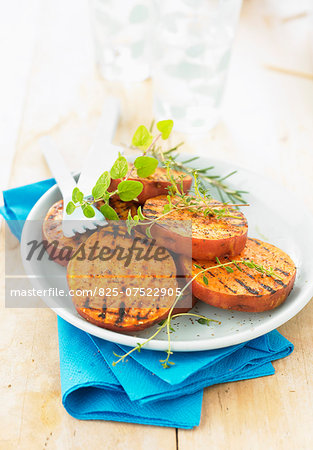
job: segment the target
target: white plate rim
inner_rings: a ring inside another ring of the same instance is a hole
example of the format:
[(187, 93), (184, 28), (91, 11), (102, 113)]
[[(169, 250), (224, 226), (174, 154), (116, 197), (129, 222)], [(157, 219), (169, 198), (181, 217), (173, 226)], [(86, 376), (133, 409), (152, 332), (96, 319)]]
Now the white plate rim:
[[(171, 342), (171, 351), (186, 352), (210, 350), (227, 347), (239, 344), (261, 336), (279, 327), (295, 316), (299, 312), (303, 309), (313, 296), (313, 282), (306, 287), (301, 289), (300, 301), (295, 302), (289, 307), (288, 312), (280, 316), (270, 318), (263, 323), (257, 324), (256, 329), (252, 332), (248, 330), (242, 332), (235, 335), (197, 340), (193, 341), (186, 340), (174, 341)], [(43, 296), (42, 299), (47, 305), (51, 309), (59, 316), (66, 321), (76, 327), (94, 336), (125, 346), (132, 347), (145, 342), (144, 338), (119, 333), (104, 329), (90, 323), (79, 316), (76, 316), (65, 308), (56, 307), (53, 298)], [(38, 200), (30, 212), (25, 222), (21, 238), (21, 250), (24, 267), (26, 273), (32, 280), (34, 287), (41, 288), (40, 282), (36, 277), (30, 266), (24, 264), (25, 253), (23, 255), (24, 242), (26, 242), (28, 232), (27, 227), (27, 221), (36, 220), (36, 213), (48, 199), (53, 191), (57, 189), (57, 185), (54, 185)], [(289, 193), (278, 184), (269, 179), (265, 176), (239, 165), (214, 158), (206, 158), (201, 155), (201, 158), (207, 159), (210, 164), (215, 165), (223, 164), (232, 168), (238, 171), (242, 170), (249, 174), (257, 177), (266, 181), (275, 187), (276, 192), (282, 195), (288, 195), (292, 199), (296, 199), (293, 193)], [(167, 350), (168, 346), (167, 341), (155, 339), (144, 345), (146, 349), (161, 351)], [(313, 228), (313, 217), (307, 210), (303, 203), (297, 197), (297, 203), (298, 211), (304, 214), (311, 223)]]

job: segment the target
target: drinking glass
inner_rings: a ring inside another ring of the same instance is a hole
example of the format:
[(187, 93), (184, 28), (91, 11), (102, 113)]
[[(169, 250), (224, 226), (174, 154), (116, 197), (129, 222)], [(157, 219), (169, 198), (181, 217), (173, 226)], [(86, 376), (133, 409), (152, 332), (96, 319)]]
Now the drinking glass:
[(155, 23), (152, 47), (153, 60), (152, 73), (154, 83), (155, 113), (157, 119), (174, 118), (176, 129), (187, 132), (201, 132), (206, 131), (216, 125), (219, 117), (219, 110), (224, 89), (231, 53), (232, 42), (241, 7), (241, 0), (154, 0), (155, 6)]
[(91, 12), (91, 22), (94, 35), (96, 56), (97, 63), (101, 73), (104, 78), (109, 80), (126, 81), (141, 81), (149, 77), (150, 73), (148, 44), (150, 40), (152, 13), (152, 0), (90, 0)]

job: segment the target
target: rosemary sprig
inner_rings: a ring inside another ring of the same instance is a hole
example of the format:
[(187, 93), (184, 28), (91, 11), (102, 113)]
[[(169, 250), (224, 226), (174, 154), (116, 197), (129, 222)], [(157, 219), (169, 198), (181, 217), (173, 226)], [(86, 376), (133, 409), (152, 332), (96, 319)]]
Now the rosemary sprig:
[[(214, 169), (214, 166), (204, 168), (196, 169), (187, 165), (192, 162), (196, 161), (200, 158), (197, 156), (192, 158), (181, 162), (177, 159), (179, 154), (174, 155), (171, 148), (169, 155), (165, 154), (167, 160), (171, 166), (171, 168), (175, 170), (180, 171), (193, 176), (194, 172), (196, 171), (198, 175), (199, 180), (205, 184), (206, 183), (216, 188), (221, 201), (225, 203), (227, 198), (230, 202), (234, 203), (238, 202), (246, 204), (248, 202), (244, 199), (242, 194), (247, 194), (249, 191), (234, 189), (230, 188), (224, 181), (229, 178), (237, 172), (233, 171), (225, 176), (216, 175), (209, 172)], [(158, 150), (154, 155), (160, 162), (162, 165), (162, 159), (159, 155), (161, 151), (159, 148)]]
[(190, 206), (190, 211), (195, 212), (201, 212), (206, 216), (214, 216), (217, 218), (228, 217), (237, 218), (237, 216), (230, 214), (229, 209), (231, 207), (248, 206), (247, 203), (241, 204), (233, 204), (231, 205), (225, 202), (221, 205), (216, 202), (212, 197), (209, 190), (203, 185), (199, 179), (200, 174), (198, 170), (194, 170), (192, 174), (194, 179), (193, 195), (187, 194), (184, 192), (183, 185), (183, 176), (181, 180), (180, 192), (177, 187), (177, 180), (174, 179), (171, 169), (171, 164), (169, 160), (164, 164), (166, 164), (168, 180), (172, 183), (168, 191), (180, 199), (179, 200), (177, 207), (181, 205)]
[[(159, 146), (152, 145), (149, 150), (153, 157), (157, 159), (161, 165), (165, 166), (168, 165), (174, 170), (181, 171), (192, 176), (196, 170), (201, 181), (215, 187), (219, 195), (220, 199), (224, 204), (225, 200), (224, 194), (228, 200), (233, 203), (237, 202), (246, 203), (246, 202), (242, 195), (248, 193), (248, 191), (235, 189), (231, 188), (224, 182), (238, 171), (233, 171), (224, 176), (216, 175), (208, 172), (214, 169), (214, 165), (209, 167), (196, 169), (188, 165), (191, 163), (197, 161), (200, 157), (195, 156), (183, 161), (178, 161), (179, 154), (175, 153), (185, 142), (180, 142), (173, 147), (167, 150), (164, 150)], [(154, 120), (150, 127), (150, 131), (152, 132), (154, 125)]]

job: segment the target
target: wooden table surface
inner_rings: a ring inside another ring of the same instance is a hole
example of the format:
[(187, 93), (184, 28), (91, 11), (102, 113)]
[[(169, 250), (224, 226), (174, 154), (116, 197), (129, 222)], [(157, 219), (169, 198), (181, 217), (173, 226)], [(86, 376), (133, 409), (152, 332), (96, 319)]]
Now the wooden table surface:
[[(201, 425), (190, 431), (120, 423), (78, 421), (67, 414), (61, 403), (56, 315), (48, 309), (1, 309), (0, 322), (0, 449), (94, 449), (98, 448), (133, 449), (243, 449), (312, 449), (313, 431), (313, 305), (312, 301), (295, 317), (278, 330), (296, 345), (292, 356), (274, 363), (276, 374), (268, 377), (219, 385), (205, 389)], [(234, 49), (224, 104), (222, 121), (213, 131), (204, 136), (186, 136), (186, 148), (190, 151), (225, 159), (258, 171), (295, 192), (313, 212), (313, 126), (313, 41), (309, 1), (288, 2), (245, 0)], [(15, 0), (8, 7), (13, 18), (18, 10), (19, 25), (15, 28), (25, 32), (21, 44), (14, 50), (29, 57), (20, 59), (12, 73), (3, 93), (12, 98), (13, 106), (4, 105), (11, 115), (2, 137), (1, 169), (11, 186), (23, 185), (50, 176), (41, 155), (37, 139), (48, 132), (56, 139), (70, 168), (79, 169), (84, 154), (90, 145), (104, 98), (109, 92), (122, 98), (123, 111), (115, 142), (128, 142), (137, 124), (148, 124), (153, 116), (151, 81), (122, 87), (115, 83), (104, 82), (94, 72), (91, 35), (87, 18), (87, 1), (32, 0), (17, 7)], [(19, 261), (18, 243), (12, 238), (6, 248)], [(1, 301), (4, 306), (3, 279)], [(1, 253), (5, 252), (1, 240)]]

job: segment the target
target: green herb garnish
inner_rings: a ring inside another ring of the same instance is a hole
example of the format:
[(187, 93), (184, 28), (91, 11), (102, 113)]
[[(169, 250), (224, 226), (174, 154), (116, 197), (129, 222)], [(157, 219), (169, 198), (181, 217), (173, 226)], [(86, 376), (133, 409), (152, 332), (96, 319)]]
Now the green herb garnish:
[[(202, 269), (192, 277), (192, 278), (182, 289), (172, 306), (166, 319), (159, 323), (157, 330), (145, 341), (141, 344), (139, 344), (123, 355), (119, 355), (119, 359), (113, 363), (114, 366), (120, 362), (125, 360), (129, 355), (135, 351), (139, 351), (144, 346), (158, 335), (162, 329), (166, 327), (168, 339), (168, 348), (166, 352), (167, 356), (165, 360), (159, 360), (164, 368), (168, 368), (173, 364), (170, 360), (170, 358), (173, 353), (171, 350), (171, 341), (170, 337), (171, 321), (176, 318), (182, 316), (186, 316), (197, 317), (197, 322), (202, 325), (209, 325), (213, 322), (220, 324), (222, 322), (194, 313), (184, 313), (172, 314), (175, 307), (185, 291), (192, 283), (195, 279), (201, 275), (204, 276), (207, 271), (222, 267), (225, 268), (234, 265), (243, 264), (265, 274), (274, 278), (279, 278), (272, 268), (268, 269), (255, 263), (253, 260), (241, 260), (233, 260), (226, 263), (220, 263), (206, 269)], [(201, 266), (194, 264), (195, 267), (199, 268)]]

